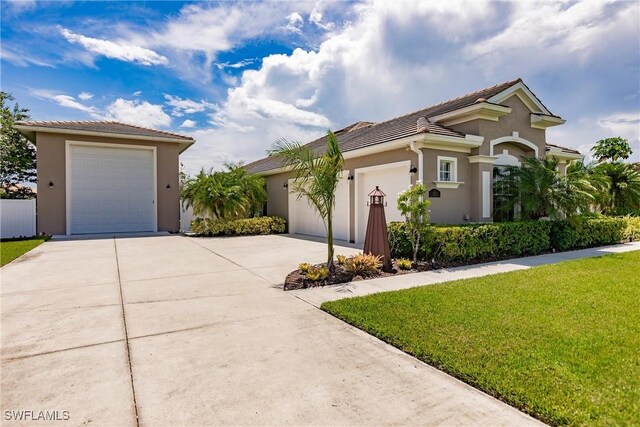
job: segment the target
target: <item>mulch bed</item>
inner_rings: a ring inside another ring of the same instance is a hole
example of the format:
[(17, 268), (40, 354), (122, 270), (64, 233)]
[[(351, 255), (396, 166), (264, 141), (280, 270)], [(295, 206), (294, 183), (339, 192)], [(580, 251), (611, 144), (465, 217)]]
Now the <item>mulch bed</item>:
[[(473, 265), (519, 258), (517, 257), (492, 256), (466, 261), (451, 261), (447, 262), (435, 260), (427, 261), (420, 261), (412, 264), (411, 270), (403, 270), (398, 267), (395, 259), (392, 260), (392, 269), (388, 272), (382, 271), (378, 274), (364, 277), (360, 276), (354, 276), (348, 272), (341, 266), (335, 264), (335, 269), (325, 280), (314, 281), (308, 280), (304, 274), (299, 270), (293, 271), (286, 277), (283, 288), (285, 291), (289, 290), (302, 289), (323, 286), (341, 284), (355, 281), (413, 273), (427, 271)], [(556, 251), (549, 251), (536, 255), (541, 255), (549, 253), (553, 253)], [(326, 266), (326, 263), (314, 265), (317, 267)], [(524, 258), (531, 255), (523, 255)]]
[[(389, 271), (382, 271), (378, 274), (365, 276), (355, 276), (346, 270), (343, 266), (335, 265), (335, 269), (330, 273), (326, 279), (315, 281), (308, 280), (305, 275), (300, 270), (296, 270), (287, 275), (284, 284), (284, 290), (302, 289), (323, 286), (347, 283), (349, 282), (369, 279), (381, 277), (386, 277), (436, 269), (437, 268), (442, 268), (438, 266), (434, 267), (434, 264), (426, 262), (419, 262), (413, 265), (411, 270), (403, 270), (398, 267), (395, 260), (392, 261), (392, 269)], [(326, 263), (314, 265), (316, 267), (326, 266)]]

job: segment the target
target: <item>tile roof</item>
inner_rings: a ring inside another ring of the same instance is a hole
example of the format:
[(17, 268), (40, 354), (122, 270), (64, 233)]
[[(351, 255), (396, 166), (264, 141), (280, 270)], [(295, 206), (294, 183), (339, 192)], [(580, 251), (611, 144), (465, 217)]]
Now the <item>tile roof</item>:
[(67, 130), (91, 132), (108, 133), (156, 138), (163, 138), (180, 139), (186, 142), (194, 142), (193, 138), (181, 134), (153, 129), (140, 126), (111, 121), (20, 121), (15, 123), (22, 126), (38, 128), (44, 128), (60, 130)]
[[(378, 123), (358, 122), (335, 132), (337, 138), (343, 152), (349, 151), (371, 146), (424, 132), (455, 137), (464, 137), (465, 134), (443, 126), (430, 122), (428, 118), (466, 107), (472, 105), (481, 98), (483, 102), (523, 80), (517, 79), (508, 81), (486, 88), (434, 105)], [(279, 168), (282, 164), (277, 157), (267, 157), (251, 163), (245, 166), (250, 173), (259, 173)], [(321, 153), (326, 145), (326, 135), (305, 145), (314, 149), (317, 153)], [(421, 131), (417, 126), (417, 121), (422, 118), (427, 120), (421, 120), (424, 127)]]
[(560, 149), (562, 152), (574, 154), (581, 154), (578, 150), (571, 148), (561, 146), (554, 144), (547, 143), (546, 146), (546, 151), (550, 151), (551, 147), (552, 148)]

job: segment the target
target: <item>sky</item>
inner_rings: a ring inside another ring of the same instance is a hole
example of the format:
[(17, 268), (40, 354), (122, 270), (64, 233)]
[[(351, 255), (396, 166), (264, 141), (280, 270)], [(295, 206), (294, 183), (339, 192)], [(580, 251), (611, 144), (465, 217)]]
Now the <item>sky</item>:
[(1, 1), (0, 77), (2, 90), (12, 93), (22, 107), (29, 108), (32, 120), (116, 120), (190, 135), (198, 141), (180, 157), (186, 171), (192, 174), (203, 168), (221, 169), (225, 163), (258, 160), (280, 138), (305, 142), (359, 120), (381, 121), (520, 76), (552, 112), (566, 119), (566, 124), (547, 130), (547, 142), (577, 148), (588, 155), (590, 147), (602, 137), (621, 136), (628, 139), (634, 152), (632, 160), (640, 161), (640, 1), (519, 1), (447, 0), (339, 1), (189, 2), (145, 1), (81, 2)]

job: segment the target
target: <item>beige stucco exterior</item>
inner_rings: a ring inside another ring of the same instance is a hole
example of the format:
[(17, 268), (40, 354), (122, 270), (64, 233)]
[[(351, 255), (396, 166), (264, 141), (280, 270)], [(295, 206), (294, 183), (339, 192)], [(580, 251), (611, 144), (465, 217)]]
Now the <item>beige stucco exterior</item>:
[[(479, 222), (489, 222), (493, 220), (493, 177), (494, 165), (518, 164), (525, 158), (537, 157), (542, 158), (547, 154), (546, 131), (532, 126), (531, 109), (515, 94), (500, 102), (502, 106), (510, 107), (510, 112), (495, 118), (475, 118), (449, 127), (465, 134), (480, 137), (482, 141), (479, 146), (473, 147), (429, 141), (428, 136), (416, 135), (414, 139), (408, 138), (405, 145), (399, 148), (397, 143), (387, 151), (372, 154), (349, 152), (345, 155), (345, 169), (353, 176), (357, 168), (382, 165), (407, 160), (418, 166), (418, 154), (410, 148), (421, 149), (423, 160), (422, 170), (424, 182), (429, 190), (437, 188), (441, 196), (431, 198), (431, 222), (453, 224)], [(291, 176), (287, 173), (265, 174), (268, 193), (267, 214), (281, 216), (288, 220), (288, 192), (283, 186)], [(457, 164), (455, 184), (437, 182), (439, 171), (438, 160), (439, 156), (455, 159)], [(353, 241), (356, 226), (355, 189), (357, 185), (352, 179), (349, 183), (350, 223), (350, 236)], [(562, 161), (559, 167), (561, 174), (565, 172), (566, 162)], [(411, 182), (415, 183), (419, 175), (414, 173)], [(377, 146), (376, 151), (383, 151)]]
[[(156, 147), (157, 193), (157, 231), (164, 231), (175, 232), (179, 230), (179, 159), (180, 145), (172, 142), (156, 141), (144, 141), (133, 139), (109, 137), (87, 136), (56, 133), (37, 132), (36, 136), (37, 156), (37, 176), (39, 187), (37, 202), (37, 233), (56, 235), (67, 235), (66, 222), (66, 141), (77, 141), (99, 143), (137, 145), (149, 147)], [(50, 181), (54, 186), (49, 187)]]

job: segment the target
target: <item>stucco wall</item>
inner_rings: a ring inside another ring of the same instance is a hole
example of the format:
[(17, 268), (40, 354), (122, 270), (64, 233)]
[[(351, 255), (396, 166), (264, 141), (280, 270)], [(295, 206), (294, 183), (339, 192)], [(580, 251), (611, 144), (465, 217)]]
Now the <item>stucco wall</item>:
[(435, 188), (434, 181), (438, 180), (438, 167), (437, 156), (450, 157), (457, 158), (457, 181), (464, 182), (457, 189), (438, 188), (441, 194), (439, 198), (430, 198), (431, 204), (431, 222), (452, 224), (464, 222), (464, 215), (470, 215), (470, 191), (471, 185), (469, 173), (469, 169), (468, 154), (449, 151), (429, 149), (424, 149), (424, 166), (425, 182), (428, 190)]
[[(38, 132), (36, 137), (37, 153), (37, 175), (38, 181), (37, 214), (37, 231), (57, 235), (66, 234), (66, 185), (65, 140), (148, 146), (157, 146), (157, 223), (159, 231), (179, 231), (179, 187), (178, 183), (179, 165), (179, 144), (167, 142), (150, 142), (117, 138), (93, 137)], [(49, 182), (53, 182), (54, 186), (50, 189)], [(166, 189), (166, 185), (170, 185), (171, 189)]]

